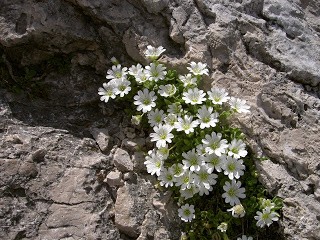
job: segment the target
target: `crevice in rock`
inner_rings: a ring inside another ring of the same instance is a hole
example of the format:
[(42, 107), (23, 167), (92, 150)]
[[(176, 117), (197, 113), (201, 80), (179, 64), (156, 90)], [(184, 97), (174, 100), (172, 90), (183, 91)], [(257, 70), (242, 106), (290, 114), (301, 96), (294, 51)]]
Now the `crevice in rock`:
[(14, 238), (13, 240), (20, 240), (25, 238), (26, 236), (27, 238), (26, 234), (26, 230), (22, 230), (18, 231), (18, 232)]
[(28, 199), (31, 200), (29, 201), (36, 202), (40, 202), (50, 204), (50, 205), (53, 204), (68, 206), (75, 206), (87, 203), (97, 203), (94, 201), (83, 201), (72, 203), (65, 202), (61, 202), (55, 201), (51, 199), (37, 198)]
[(27, 18), (27, 14), (25, 13), (21, 13), (20, 17), (19, 18), (16, 23), (15, 30), (18, 34), (24, 34), (26, 32), (27, 28), (27, 23), (28, 25)]
[(9, 187), (4, 191), (3, 196), (12, 197), (18, 198), (22, 197), (26, 197), (27, 196), (26, 191), (27, 190), (21, 187), (17, 188), (11, 188)]
[(206, 11), (206, 6), (200, 6), (202, 3), (197, 0), (193, 0), (195, 6), (198, 11), (201, 15), (203, 23), (208, 27), (211, 24), (216, 22), (216, 14), (211, 11), (211, 9), (207, 10)]
[[(258, 49), (257, 48), (258, 52), (253, 52), (251, 49), (250, 43), (245, 41), (243, 38), (243, 36), (240, 36), (241, 39), (246, 51), (246, 54), (256, 60), (264, 64), (265, 64), (278, 72), (284, 72), (284, 68), (281, 63), (281, 62), (275, 59), (265, 51), (262, 50), (264, 49)], [(262, 46), (258, 46), (261, 48), (262, 48)]]
[(228, 63), (222, 63), (218, 68), (218, 70), (225, 74), (226, 73), (228, 72), (230, 64)]

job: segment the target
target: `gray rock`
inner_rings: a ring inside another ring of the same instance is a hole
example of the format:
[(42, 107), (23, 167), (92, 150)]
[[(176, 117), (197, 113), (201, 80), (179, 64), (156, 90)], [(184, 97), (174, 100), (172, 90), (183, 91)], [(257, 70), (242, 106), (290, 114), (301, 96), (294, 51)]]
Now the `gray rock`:
[(132, 181), (136, 179), (136, 175), (132, 172), (127, 172), (123, 174), (123, 179), (126, 181)]
[(168, 7), (169, 0), (142, 0), (142, 2), (145, 6), (146, 7), (148, 12), (152, 13), (156, 13), (154, 14), (161, 12), (164, 8)]
[(118, 149), (116, 150), (113, 158), (114, 160), (114, 164), (118, 170), (123, 171), (121, 172), (126, 172), (133, 171), (133, 163), (130, 156), (127, 151), (124, 150), (120, 148), (116, 148)]
[[(111, 197), (106, 189), (102, 189), (96, 175), (95, 167), (103, 165), (108, 170), (108, 163), (101, 160), (107, 158), (95, 148), (91, 141), (85, 138), (80, 139), (61, 130), (48, 127), (35, 127), (12, 124), (6, 128), (6, 133), (0, 135), (0, 166), (1, 170), (0, 179), (0, 194), (1, 198), (0, 209), (0, 239), (7, 239), (23, 238), (30, 239), (54, 239), (68, 237), (75, 239), (120, 239), (120, 234), (108, 212), (114, 205)], [(1, 123), (7, 119), (0, 118)], [(113, 203), (106, 206), (107, 201)], [(90, 160), (90, 158), (99, 160)], [(105, 206), (106, 210), (102, 211)]]
[[(134, 198), (130, 196), (129, 190), (129, 186), (125, 185), (124, 186), (119, 188), (117, 192), (117, 200), (115, 206), (115, 223), (118, 229), (122, 232), (131, 237), (132, 237), (136, 238), (139, 234), (139, 226), (142, 224), (141, 219), (143, 219), (144, 212), (140, 213), (142, 214), (136, 215), (132, 214), (132, 211), (136, 208)], [(140, 209), (143, 210), (143, 208)]]
[[(157, 233), (159, 236), (164, 235), (169, 236), (169, 239), (178, 239), (180, 234), (179, 229), (173, 227), (173, 223), (177, 226), (180, 221), (176, 216), (177, 209), (177, 205), (172, 205), (170, 209), (175, 211), (174, 217), (169, 222), (165, 212), (157, 211), (153, 206), (152, 200), (155, 195), (159, 194), (150, 183), (156, 180), (152, 177), (148, 176), (147, 178), (143, 178), (138, 175), (136, 182), (128, 184), (127, 181), (124, 186), (120, 187), (117, 192), (117, 197), (115, 205), (115, 224), (121, 232), (131, 237), (139, 239), (147, 239), (153, 236)], [(166, 212), (167, 207), (164, 203), (163, 208)]]
[(146, 143), (146, 139), (144, 138), (138, 137), (140, 138), (128, 139), (127, 138), (122, 141), (121, 146), (130, 152), (138, 151), (144, 148), (144, 147)]
[[(204, 79), (203, 88), (209, 88), (213, 85), (227, 88), (231, 95), (248, 100), (251, 107), (251, 115), (234, 117), (234, 123), (243, 129), (253, 150), (258, 155), (270, 157), (270, 161), (258, 165), (260, 178), (270, 193), (284, 197), (283, 218), (280, 222), (287, 239), (315, 239), (319, 238), (319, 144), (320, 90), (319, 85), (320, 43), (319, 0), (300, 1), (250, 0), (236, 1), (223, 0), (153, 1), (82, 0), (24, 1), (0, 1), (1, 87), (8, 90), (0, 90), (0, 183), (1, 210), (5, 211), (0, 220), (0, 239), (36, 238), (41, 239), (73, 238), (78, 239), (120, 239), (120, 234), (112, 219), (107, 213), (113, 207), (108, 208), (100, 217), (101, 222), (94, 220), (106, 201), (116, 201), (120, 210), (120, 200), (114, 199), (101, 185), (98, 174), (102, 170), (111, 171), (114, 163), (121, 172), (131, 172), (139, 165), (129, 157), (137, 150), (133, 130), (125, 132), (120, 123), (123, 118), (122, 108), (116, 104), (98, 103), (97, 90), (105, 80), (106, 71), (110, 66), (110, 57), (115, 56), (128, 67), (135, 61), (147, 63), (143, 53), (147, 45), (164, 46), (167, 50), (161, 60), (169, 66), (184, 72), (189, 61), (202, 61), (208, 65), (211, 75)], [(122, 191), (133, 196), (121, 198), (147, 202), (143, 213), (148, 214), (146, 219), (134, 211), (137, 217), (127, 216), (130, 231), (133, 236), (143, 238), (148, 237), (149, 227), (155, 239), (178, 239), (167, 225), (159, 223), (159, 228), (155, 230), (152, 221), (159, 222), (157, 214), (166, 214), (160, 206), (154, 215), (149, 196), (134, 196), (129, 189), (138, 189), (139, 175), (133, 174), (137, 178), (125, 177), (127, 186), (121, 186)], [(52, 215), (62, 218), (59, 211), (66, 213), (77, 210), (76, 205), (80, 208), (78, 217), (88, 221), (88, 231), (83, 226), (83, 222), (70, 219), (75, 226), (65, 226), (62, 219), (53, 220)], [(102, 154), (99, 149), (108, 153), (112, 146), (105, 136), (111, 136), (113, 144), (128, 151), (117, 148), (116, 154), (111, 151), (109, 156)], [(108, 129), (108, 134), (104, 133), (92, 139), (91, 129)], [(45, 227), (48, 218), (55, 224), (50, 228)], [(147, 148), (152, 147), (148, 141), (142, 145)], [(26, 198), (30, 201), (31, 207), (26, 207)], [(17, 88), (21, 90), (20, 95), (14, 92)], [(124, 141), (130, 137), (133, 143)]]
[(96, 128), (92, 128), (90, 132), (96, 141), (101, 151), (105, 153), (108, 151), (110, 151), (112, 146), (111, 145), (111, 138), (108, 132), (108, 129), (103, 128), (103, 129)]
[(122, 179), (122, 173), (120, 172), (116, 172), (118, 171), (114, 172), (113, 171), (107, 174), (109, 175), (106, 176), (106, 180), (105, 180), (107, 184), (111, 187), (122, 186), (124, 183)]
[[(83, 203), (85, 204), (80, 204), (81, 210), (78, 205), (72, 206), (68, 206), (64, 205), (56, 204), (51, 205), (49, 209), (48, 209), (51, 213), (44, 223), (40, 226), (39, 231), (42, 237), (36, 237), (35, 239), (58, 239), (62, 238), (66, 236), (72, 236), (73, 238), (84, 239), (95, 239), (100, 236), (94, 232), (96, 226), (97, 226), (100, 219), (99, 215), (94, 215), (89, 211), (90, 207), (87, 203)], [(82, 226), (81, 228), (76, 226)], [(55, 230), (59, 228), (59, 231)]]
[(144, 152), (140, 151), (136, 152), (135, 151), (133, 155), (132, 156), (133, 166), (134, 164), (133, 168), (135, 172), (146, 172), (146, 168), (144, 164), (145, 160), (145, 156)]

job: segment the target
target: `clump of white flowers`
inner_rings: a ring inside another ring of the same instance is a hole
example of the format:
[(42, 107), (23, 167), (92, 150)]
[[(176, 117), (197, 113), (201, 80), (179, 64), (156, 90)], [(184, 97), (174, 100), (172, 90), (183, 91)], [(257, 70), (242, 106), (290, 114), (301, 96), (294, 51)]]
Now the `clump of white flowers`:
[(262, 206), (262, 211), (263, 212), (259, 211), (256, 212), (257, 216), (254, 217), (257, 221), (256, 225), (259, 227), (264, 228), (262, 227), (267, 226), (269, 227), (274, 221), (278, 221), (279, 219), (279, 215), (276, 211), (275, 207), (276, 207), (274, 203), (269, 199), (262, 199), (261, 208)]
[[(175, 71), (167, 69), (158, 59), (165, 50), (162, 46), (158, 47), (147, 46), (145, 57), (150, 60), (150, 64), (146, 66), (139, 64), (128, 67), (122, 67), (115, 58), (111, 59), (114, 65), (107, 72), (106, 78), (110, 80), (97, 90), (101, 101), (106, 102), (117, 97), (124, 98), (130, 93), (132, 97), (133, 106), (136, 110), (131, 119), (133, 124), (139, 125), (144, 117), (151, 128), (150, 139), (155, 147), (146, 154), (144, 163), (148, 173), (157, 177), (161, 186), (175, 188), (180, 194), (180, 204), (185, 204), (180, 207), (178, 214), (183, 222), (191, 222), (197, 217), (195, 207), (187, 201), (197, 195), (201, 196), (208, 195), (215, 189), (222, 185), (223, 192), (219, 197), (232, 208), (225, 208), (226, 213), (230, 211), (233, 218), (243, 218), (247, 212), (241, 202), (246, 198), (245, 184), (240, 181), (245, 173), (246, 167), (245, 158), (248, 153), (242, 135), (230, 134), (224, 130), (225, 123), (223, 117), (229, 114), (238, 114), (250, 112), (250, 107), (245, 100), (229, 96), (228, 92), (223, 88), (213, 87), (207, 92), (197, 87), (203, 75), (210, 75), (206, 64), (199, 62), (191, 62), (187, 68), (190, 72), (185, 75), (178, 75)], [(272, 222), (279, 220), (276, 212), (272, 210), (274, 206), (266, 200), (262, 212), (258, 211), (255, 218), (259, 227), (269, 226)], [(222, 234), (228, 230), (228, 224), (223, 221), (217, 228)], [(253, 239), (244, 235), (240, 239)]]

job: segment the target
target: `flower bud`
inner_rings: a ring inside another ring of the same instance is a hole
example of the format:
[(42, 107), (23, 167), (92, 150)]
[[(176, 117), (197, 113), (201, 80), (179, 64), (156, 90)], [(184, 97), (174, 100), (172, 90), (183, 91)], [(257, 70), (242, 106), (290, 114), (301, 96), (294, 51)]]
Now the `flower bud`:
[(223, 222), (216, 228), (222, 232), (226, 232), (228, 228), (228, 224), (225, 222)]
[(186, 233), (184, 232), (182, 232), (181, 235), (180, 240), (187, 240), (188, 238)]
[(118, 65), (119, 63), (119, 61), (114, 57), (113, 57), (110, 59), (111, 61), (114, 65)]
[(139, 125), (140, 125), (142, 117), (141, 115), (135, 115), (137, 116), (132, 116), (131, 121), (131, 123), (138, 126)]
[(245, 210), (242, 204), (238, 204), (233, 207), (227, 210), (227, 211), (231, 211), (232, 212), (232, 216), (236, 218), (241, 217), (243, 217), (245, 214)]

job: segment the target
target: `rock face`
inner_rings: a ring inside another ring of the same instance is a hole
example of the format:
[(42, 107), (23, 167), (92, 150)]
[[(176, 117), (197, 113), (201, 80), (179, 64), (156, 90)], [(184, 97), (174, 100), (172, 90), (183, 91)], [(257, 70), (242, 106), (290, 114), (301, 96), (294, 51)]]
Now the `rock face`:
[[(125, 150), (120, 148), (114, 149), (106, 155), (102, 153), (98, 142), (92, 138), (79, 137), (67, 130), (45, 126), (30, 126), (16, 119), (8, 104), (2, 101), (1, 99), (0, 168), (1, 172), (0, 191), (1, 196), (0, 209), (1, 239), (53, 239), (137, 239), (147, 239), (155, 234), (160, 233), (168, 239), (177, 239), (180, 233), (179, 228), (173, 229), (171, 224), (178, 226), (179, 222), (176, 215), (177, 207), (169, 201), (162, 202), (164, 193), (159, 192), (153, 186), (155, 179), (145, 173), (138, 175), (121, 165), (118, 169), (127, 174), (125, 179), (122, 172), (114, 170), (116, 165), (112, 158), (122, 153), (131, 160), (130, 156)], [(153, 199), (157, 199), (162, 203), (153, 205)], [(2, 98), (7, 94), (1, 90)], [(109, 137), (116, 139), (115, 135)]]
[[(143, 132), (132, 131), (125, 119), (120, 106), (99, 104), (97, 89), (102, 84), (112, 56), (129, 65), (135, 61), (146, 63), (143, 52), (147, 45), (164, 46), (167, 50), (161, 61), (184, 72), (188, 61), (203, 61), (209, 66), (211, 74), (204, 82), (204, 87), (215, 85), (227, 88), (231, 94), (248, 100), (253, 114), (244, 118), (235, 118), (235, 122), (240, 125), (248, 137), (251, 148), (259, 155), (266, 155), (270, 160), (257, 163), (261, 181), (271, 193), (284, 198), (283, 218), (280, 223), (287, 239), (320, 239), (320, 199), (319, 130), (320, 108), (320, 3), (316, 0), (277, 1), (273, 0), (183, 0), (168, 1), (128, 0), (122, 1), (82, 0), (22, 1), (0, 1), (0, 74), (1, 79), (0, 110), (0, 200), (0, 239), (149, 239), (151, 234), (156, 239), (176, 239), (180, 233), (170, 228), (175, 220), (168, 208), (175, 208), (168, 200), (160, 207), (149, 197), (164, 194), (155, 190), (144, 172), (137, 146), (145, 144)], [(123, 173), (116, 175), (107, 175), (118, 170)]]

